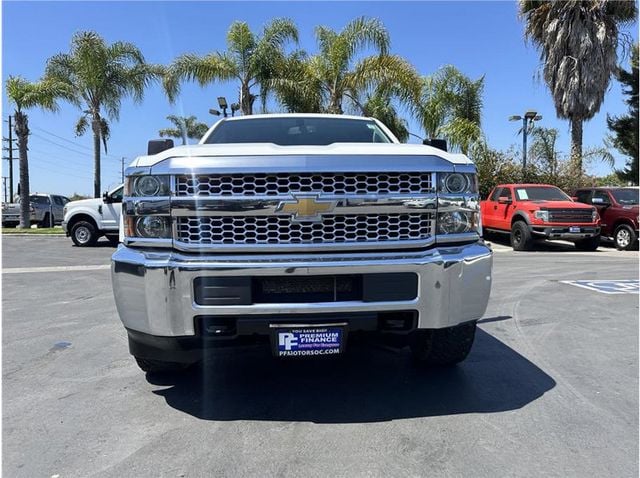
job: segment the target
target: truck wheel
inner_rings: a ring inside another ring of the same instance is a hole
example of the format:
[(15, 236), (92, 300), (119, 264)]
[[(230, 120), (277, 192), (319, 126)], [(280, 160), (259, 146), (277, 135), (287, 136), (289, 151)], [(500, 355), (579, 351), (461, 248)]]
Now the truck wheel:
[(418, 364), (428, 366), (452, 366), (464, 360), (471, 350), (475, 336), (476, 326), (475, 321), (457, 326), (441, 329), (422, 330), (414, 332), (410, 339), (410, 345), (413, 358)]
[(583, 251), (593, 251), (597, 250), (600, 244), (600, 235), (588, 238), (576, 241), (575, 240), (575, 245), (576, 249)]
[[(51, 224), (49, 217), (49, 213), (45, 213), (45, 214), (42, 220), (37, 224), (37, 228), (48, 228), (52, 227)], [(53, 218), (52, 218), (53, 220), (55, 219)]]
[(167, 362), (155, 360), (146, 359), (135, 357), (135, 359), (140, 369), (145, 372), (164, 372), (177, 371), (184, 370), (189, 367), (189, 364), (180, 363), (172, 362)]
[(111, 246), (116, 247), (119, 245), (119, 237), (117, 236), (106, 236)]
[(72, 228), (71, 232), (71, 236), (72, 240), (76, 246), (81, 247), (93, 246), (96, 242), (98, 238), (95, 228), (93, 224), (87, 221), (78, 221)]
[(614, 239), (615, 245), (618, 250), (632, 250), (635, 246), (638, 238), (634, 230), (629, 225), (623, 224), (616, 228), (614, 235)]
[(529, 229), (527, 224), (523, 221), (517, 221), (512, 225), (511, 234), (511, 245), (515, 251), (528, 251), (532, 249), (533, 245), (533, 240)]

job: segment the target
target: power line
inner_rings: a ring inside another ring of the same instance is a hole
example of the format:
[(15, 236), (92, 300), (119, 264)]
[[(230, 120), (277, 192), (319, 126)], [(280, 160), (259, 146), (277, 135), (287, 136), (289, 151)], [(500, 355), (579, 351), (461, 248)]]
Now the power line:
[[(92, 152), (93, 152), (93, 148), (70, 140), (46, 130), (43, 129), (39, 127), (34, 127), (34, 129), (36, 129), (40, 131), (50, 135), (67, 142), (76, 146), (79, 147), (86, 149)], [(110, 153), (104, 153), (105, 156), (109, 156), (115, 158), (118, 156)]]
[(67, 150), (70, 151), (77, 153), (77, 154), (88, 155), (89, 153), (85, 151), (79, 151), (77, 150), (61, 144), (47, 138), (36, 133), (31, 133), (32, 135), (57, 146)]
[(45, 155), (51, 158), (56, 159), (62, 162), (71, 162), (75, 161), (79, 164), (93, 166), (93, 158), (88, 158), (84, 160), (79, 158), (73, 157), (63, 157), (52, 154), (48, 152), (37, 149), (32, 149), (34, 148), (29, 147), (29, 151), (37, 154), (38, 155)]

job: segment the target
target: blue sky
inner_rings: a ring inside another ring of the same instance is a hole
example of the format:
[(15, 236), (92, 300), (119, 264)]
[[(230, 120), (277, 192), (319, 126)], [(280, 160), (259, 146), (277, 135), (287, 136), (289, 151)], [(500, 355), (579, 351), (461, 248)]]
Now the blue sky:
[[(254, 31), (260, 31), (265, 23), (276, 17), (289, 17), (298, 25), (301, 37), (300, 46), (310, 53), (315, 53), (314, 27), (319, 24), (339, 29), (356, 16), (379, 17), (391, 34), (392, 52), (406, 57), (423, 74), (431, 74), (443, 65), (452, 64), (473, 79), (485, 75), (483, 127), (490, 146), (501, 149), (522, 143), (516, 135), (519, 125), (508, 121), (509, 116), (533, 108), (543, 115), (542, 125), (560, 129), (559, 150), (569, 151), (569, 128), (566, 122), (558, 120), (548, 90), (536, 77), (540, 64), (537, 51), (523, 40), (523, 26), (517, 17), (516, 2), (237, 2), (2, 2), (2, 83), (10, 75), (20, 75), (34, 81), (42, 75), (47, 58), (68, 50), (72, 33), (82, 30), (95, 30), (108, 41), (129, 41), (138, 45), (149, 62), (167, 64), (179, 54), (190, 52), (201, 54), (225, 48), (226, 29), (235, 20), (247, 21)], [(230, 103), (237, 100), (237, 87), (234, 83), (214, 84), (202, 88), (196, 84), (186, 83), (176, 104), (170, 105), (159, 86), (150, 87), (141, 105), (124, 100), (119, 121), (113, 123), (108, 155), (103, 158), (103, 189), (119, 181), (121, 156), (129, 161), (146, 150), (146, 140), (158, 137), (158, 130), (168, 126), (165, 117), (170, 114), (192, 115), (209, 124), (216, 120), (207, 110), (217, 106), (216, 96), (226, 96)], [(29, 113), (31, 129), (30, 148), (31, 189), (70, 195), (74, 192), (89, 194), (92, 190), (92, 156), (90, 135), (75, 138), (73, 129), (80, 112), (70, 105), (62, 104), (60, 112), (55, 114), (34, 110)], [(626, 110), (619, 83), (613, 81), (599, 114), (584, 126), (585, 146), (600, 146), (606, 133), (606, 113), (619, 114)], [(603, 175), (610, 172), (608, 166), (594, 165), (591, 171)], [(4, 120), (11, 110), (3, 94), (2, 112)], [(637, 24), (625, 29), (637, 41)], [(409, 129), (420, 136), (423, 132), (413, 121)], [(625, 159), (614, 152), (619, 168)], [(6, 161), (3, 161), (3, 176), (8, 175)], [(3, 122), (3, 136), (7, 135), (7, 125)]]

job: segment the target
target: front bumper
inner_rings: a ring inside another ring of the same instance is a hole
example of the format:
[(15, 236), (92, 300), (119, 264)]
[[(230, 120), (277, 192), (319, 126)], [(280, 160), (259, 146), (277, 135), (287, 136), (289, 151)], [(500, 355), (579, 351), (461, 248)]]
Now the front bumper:
[[(554, 240), (561, 240), (574, 241), (593, 237), (600, 234), (600, 227), (588, 225), (587, 226), (577, 225), (575, 226), (559, 225), (550, 226), (532, 225), (530, 227), (531, 232), (535, 237)], [(579, 230), (574, 230), (575, 227)]]
[[(210, 256), (148, 249), (138, 249), (120, 245), (112, 258), (112, 280), (116, 305), (121, 319), (126, 329), (154, 336), (179, 337), (196, 335), (196, 317), (211, 316), (232, 318), (241, 316), (259, 319), (269, 315), (275, 319), (323, 314), (342, 314), (394, 311), (417, 311), (417, 328), (443, 328), (478, 319), (484, 314), (490, 293), (491, 281), (492, 251), (483, 243), (447, 247), (443, 246), (417, 252), (391, 252), (336, 254), (254, 255)], [(359, 301), (206, 306), (197, 304), (194, 299), (194, 280), (199, 277), (264, 276), (300, 276), (383, 273), (412, 272), (418, 274), (418, 293), (415, 299), (409, 300), (374, 302)]]

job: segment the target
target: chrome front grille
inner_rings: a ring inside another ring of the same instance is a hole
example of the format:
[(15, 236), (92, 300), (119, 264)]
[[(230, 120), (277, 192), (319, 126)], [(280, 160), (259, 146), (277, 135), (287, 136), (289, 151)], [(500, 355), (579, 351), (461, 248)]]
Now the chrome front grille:
[(363, 215), (323, 215), (321, 221), (294, 221), (288, 216), (216, 216), (182, 217), (176, 218), (176, 228), (177, 240), (189, 245), (200, 246), (235, 245), (284, 245), (307, 244), (357, 244), (396, 241), (427, 240), (433, 233), (434, 216), (430, 213), (411, 214)]
[(368, 173), (299, 173), (247, 174), (181, 175), (176, 177), (176, 196), (251, 196), (264, 195), (268, 196), (287, 195), (293, 192), (313, 192), (332, 195), (355, 194), (422, 194), (433, 193), (432, 173), (409, 172), (405, 173)]
[(549, 209), (549, 222), (570, 223), (589, 223), (593, 222), (592, 211), (591, 209), (581, 209)]

